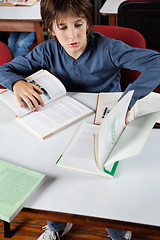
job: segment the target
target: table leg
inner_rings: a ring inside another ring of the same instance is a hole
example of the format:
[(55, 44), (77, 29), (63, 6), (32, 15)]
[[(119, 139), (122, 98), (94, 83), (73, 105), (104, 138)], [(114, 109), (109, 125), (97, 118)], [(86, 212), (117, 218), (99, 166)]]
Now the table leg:
[(43, 42), (44, 40), (43, 28), (43, 24), (41, 22), (37, 22), (36, 24), (35, 22), (35, 30), (36, 34), (37, 44), (39, 44)]
[(113, 14), (112, 14), (110, 15), (109, 16), (109, 25), (112, 26), (117, 26), (117, 15)]
[(5, 221), (4, 222), (4, 238), (11, 238), (12, 236), (10, 228), (10, 223), (9, 223)]

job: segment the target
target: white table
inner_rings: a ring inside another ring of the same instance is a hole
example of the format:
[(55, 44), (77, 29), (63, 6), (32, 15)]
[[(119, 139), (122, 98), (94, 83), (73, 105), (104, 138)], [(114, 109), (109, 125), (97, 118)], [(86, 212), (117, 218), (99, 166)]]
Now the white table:
[(109, 16), (109, 25), (117, 25), (117, 17), (118, 9), (119, 5), (125, 0), (106, 0), (106, 1), (102, 7), (99, 12), (100, 12), (100, 14), (104, 15)]
[(0, 6), (0, 31), (7, 31), (12, 32), (10, 31), (30, 32), (36, 32), (37, 43), (39, 44), (40, 43), (44, 41), (43, 28), (43, 24), (40, 13), (40, 2), (37, 2), (37, 3), (30, 7), (22, 6)]
[[(90, 223), (100, 226), (124, 228), (140, 232), (142, 229), (153, 233), (153, 231), (160, 235), (160, 209), (159, 205), (160, 199), (160, 173), (159, 145), (160, 139), (160, 129), (154, 129), (146, 143), (142, 152), (138, 157), (134, 157), (120, 162), (116, 171), (115, 177), (112, 179), (82, 173), (77, 171), (67, 170), (56, 166), (56, 162), (60, 155), (64, 150), (69, 141), (77, 129), (80, 123), (75, 124), (52, 136), (44, 140), (41, 140), (32, 134), (20, 125), (13, 118), (14, 114), (5, 104), (0, 101), (0, 159), (28, 168), (45, 173), (47, 177), (45, 184), (41, 188), (25, 206), (32, 211), (43, 211), (47, 219), (50, 215), (50, 219), (56, 215), (56, 212), (70, 216), (66, 219), (79, 224), (78, 218), (86, 221), (85, 224)], [(97, 96), (96, 94), (71, 94), (76, 98), (81, 100), (82, 102), (95, 109)]]

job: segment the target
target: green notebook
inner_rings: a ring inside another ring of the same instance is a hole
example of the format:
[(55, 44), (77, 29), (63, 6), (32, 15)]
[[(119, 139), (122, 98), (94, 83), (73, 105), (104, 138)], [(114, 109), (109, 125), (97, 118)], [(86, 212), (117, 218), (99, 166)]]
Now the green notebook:
[(26, 201), (38, 188), (43, 182), (45, 178), (45, 175), (16, 165), (0, 160), (0, 219), (9, 222), (18, 214), (23, 207)]

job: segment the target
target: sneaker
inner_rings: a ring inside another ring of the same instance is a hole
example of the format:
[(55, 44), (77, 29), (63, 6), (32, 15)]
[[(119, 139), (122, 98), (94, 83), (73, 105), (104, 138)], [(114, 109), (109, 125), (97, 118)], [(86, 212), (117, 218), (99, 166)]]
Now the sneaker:
[(44, 231), (37, 240), (60, 240), (60, 237), (64, 236), (65, 234), (69, 232), (73, 225), (72, 223), (67, 223), (64, 229), (58, 232), (51, 231), (51, 230), (48, 225), (46, 225), (43, 227), (42, 228)]
[[(131, 240), (132, 234), (132, 233), (133, 232), (127, 231), (123, 238), (123, 240)], [(109, 237), (109, 236), (110, 235), (106, 236)], [(112, 240), (111, 237), (110, 240)]]
[(124, 240), (131, 240), (132, 234), (132, 232), (131, 231), (127, 231), (124, 237)]

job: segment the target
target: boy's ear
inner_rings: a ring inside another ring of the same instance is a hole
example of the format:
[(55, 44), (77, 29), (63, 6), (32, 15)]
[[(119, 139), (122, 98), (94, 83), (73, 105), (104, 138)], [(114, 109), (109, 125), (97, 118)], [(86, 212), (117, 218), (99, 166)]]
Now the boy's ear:
[(89, 26), (87, 24), (86, 31), (87, 36), (88, 34)]
[(50, 35), (55, 36), (55, 34), (54, 30), (51, 31), (48, 27), (48, 31)]
[(88, 31), (90, 28), (90, 27), (87, 23), (86, 31), (87, 29), (87, 33)]

